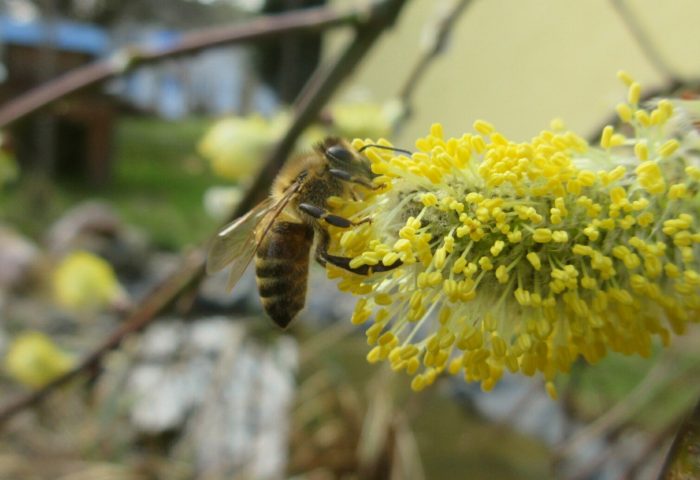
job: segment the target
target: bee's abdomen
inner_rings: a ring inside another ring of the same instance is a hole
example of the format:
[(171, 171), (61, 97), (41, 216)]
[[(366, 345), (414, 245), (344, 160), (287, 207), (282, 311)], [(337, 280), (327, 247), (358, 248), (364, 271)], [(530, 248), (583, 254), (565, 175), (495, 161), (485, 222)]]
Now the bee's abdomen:
[(313, 242), (313, 229), (307, 225), (281, 221), (277, 221), (272, 226), (270, 230), (260, 243), (256, 256), (256, 270), (258, 289), (264, 309), (274, 322), (283, 328), (287, 326), (296, 315), (304, 307), (308, 274), (310, 249)]

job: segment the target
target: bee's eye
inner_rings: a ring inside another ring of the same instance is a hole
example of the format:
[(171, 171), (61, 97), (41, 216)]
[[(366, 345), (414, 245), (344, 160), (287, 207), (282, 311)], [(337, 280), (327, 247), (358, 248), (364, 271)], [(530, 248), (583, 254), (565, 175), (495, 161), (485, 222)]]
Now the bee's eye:
[(354, 156), (352, 152), (340, 145), (333, 145), (327, 149), (325, 153), (330, 159), (338, 161), (344, 163), (350, 163), (354, 161)]

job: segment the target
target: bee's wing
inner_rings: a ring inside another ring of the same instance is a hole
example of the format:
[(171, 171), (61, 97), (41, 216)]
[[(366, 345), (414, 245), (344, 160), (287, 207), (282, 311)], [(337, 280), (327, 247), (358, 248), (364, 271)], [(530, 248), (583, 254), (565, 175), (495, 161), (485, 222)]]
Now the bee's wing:
[(235, 261), (243, 264), (243, 270), (247, 265), (256, 251), (256, 234), (257, 228), (269, 212), (273, 205), (272, 198), (267, 198), (245, 214), (223, 228), (213, 239), (208, 254), (206, 267), (207, 273), (216, 273)]
[[(295, 185), (287, 191), (281, 198), (274, 202), (272, 198), (266, 199), (244, 215), (222, 229), (213, 240), (208, 255), (206, 268), (208, 273), (218, 272), (230, 264), (231, 268), (227, 285), (229, 289), (233, 288), (242, 275), (255, 254), (259, 244), (267, 233), (275, 219), (288, 203), (293, 194), (298, 190)], [(257, 232), (261, 232), (258, 236)]]

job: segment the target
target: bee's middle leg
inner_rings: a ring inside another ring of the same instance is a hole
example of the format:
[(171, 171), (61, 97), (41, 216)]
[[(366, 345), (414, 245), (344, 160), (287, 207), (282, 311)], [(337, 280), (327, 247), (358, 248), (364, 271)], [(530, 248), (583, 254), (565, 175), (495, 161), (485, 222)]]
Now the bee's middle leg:
[(342, 228), (347, 228), (369, 222), (371, 221), (368, 217), (358, 222), (354, 222), (346, 218), (329, 213), (326, 209), (302, 202), (298, 207), (300, 210), (317, 219), (324, 220), (331, 225)]

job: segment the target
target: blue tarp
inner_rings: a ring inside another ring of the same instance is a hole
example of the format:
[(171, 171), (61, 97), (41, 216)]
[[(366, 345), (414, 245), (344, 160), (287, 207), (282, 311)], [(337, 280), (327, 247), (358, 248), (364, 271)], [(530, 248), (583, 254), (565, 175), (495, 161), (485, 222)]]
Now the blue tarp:
[(42, 46), (48, 40), (59, 49), (85, 53), (100, 56), (105, 54), (109, 51), (110, 43), (109, 37), (104, 30), (92, 25), (63, 20), (55, 22), (49, 29), (46, 23), (38, 21), (25, 22), (6, 16), (0, 16), (0, 42), (5, 43), (32, 46)]

